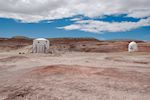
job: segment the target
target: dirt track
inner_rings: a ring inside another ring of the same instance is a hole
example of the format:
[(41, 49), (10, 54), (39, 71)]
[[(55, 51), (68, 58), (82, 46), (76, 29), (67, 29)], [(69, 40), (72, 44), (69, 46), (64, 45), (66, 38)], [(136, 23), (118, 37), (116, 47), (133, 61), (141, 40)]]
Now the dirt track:
[(14, 51), (6, 53), (7, 52), (0, 53), (0, 100), (149, 100), (150, 96), (150, 53), (129, 53), (125, 52), (119, 53), (90, 53), (72, 52), (68, 52), (60, 55), (30, 54), (19, 55)]

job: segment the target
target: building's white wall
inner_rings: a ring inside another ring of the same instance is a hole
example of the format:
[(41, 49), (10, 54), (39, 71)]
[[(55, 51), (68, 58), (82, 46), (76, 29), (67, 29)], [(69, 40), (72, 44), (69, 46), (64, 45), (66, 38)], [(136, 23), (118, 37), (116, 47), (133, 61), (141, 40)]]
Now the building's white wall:
[(43, 39), (44, 40), (40, 39), (36, 39), (34, 40), (33, 41), (33, 53), (48, 53), (49, 49), (49, 40)]
[(139, 51), (138, 50), (138, 46), (136, 42), (132, 42), (130, 43), (129, 43), (128, 47), (128, 51), (131, 52)]

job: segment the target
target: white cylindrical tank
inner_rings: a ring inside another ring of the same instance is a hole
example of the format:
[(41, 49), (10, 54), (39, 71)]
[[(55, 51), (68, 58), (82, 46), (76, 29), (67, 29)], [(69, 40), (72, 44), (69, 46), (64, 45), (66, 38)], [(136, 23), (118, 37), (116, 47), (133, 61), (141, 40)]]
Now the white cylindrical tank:
[(138, 51), (138, 46), (136, 42), (133, 41), (129, 43), (128, 48), (128, 52), (133, 52)]
[(32, 49), (33, 53), (48, 53), (49, 51), (49, 40), (48, 40), (44, 38), (39, 38), (34, 40), (33, 41), (33, 51)]

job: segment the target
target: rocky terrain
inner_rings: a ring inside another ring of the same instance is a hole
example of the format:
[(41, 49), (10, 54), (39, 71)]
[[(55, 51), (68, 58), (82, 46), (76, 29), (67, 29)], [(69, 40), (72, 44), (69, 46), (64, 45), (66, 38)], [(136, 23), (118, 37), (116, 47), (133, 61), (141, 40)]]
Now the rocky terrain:
[[(52, 50), (54, 47), (56, 50), (65, 51), (72, 51), (89, 52), (120, 52), (127, 51), (127, 47), (130, 42), (134, 40), (118, 40), (102, 41), (92, 38), (49, 38), (50, 44), (51, 42), (51, 46)], [(0, 45), (1, 51), (4, 50), (4, 51), (6, 50), (8, 51), (14, 49), (14, 50), (27, 46), (32, 45), (32, 41), (34, 40), (26, 37), (15, 37), (13, 38), (0, 38)], [(138, 44), (139, 50), (139, 52), (150, 52), (150, 42), (139, 41), (135, 40)]]
[[(150, 96), (150, 42), (136, 41), (139, 46), (139, 52), (129, 53), (127, 51), (127, 45), (132, 40), (127, 40), (121, 41), (117, 40), (109, 41), (101, 41), (91, 38), (75, 38), (49, 39), (51, 43), (51, 50), (53, 50), (53, 53), (45, 54), (34, 54), (29, 52), (32, 50), (32, 39), (19, 37), (8, 39), (0, 38), (0, 100), (149, 100)], [(24, 52), (24, 54), (19, 54), (19, 52)]]

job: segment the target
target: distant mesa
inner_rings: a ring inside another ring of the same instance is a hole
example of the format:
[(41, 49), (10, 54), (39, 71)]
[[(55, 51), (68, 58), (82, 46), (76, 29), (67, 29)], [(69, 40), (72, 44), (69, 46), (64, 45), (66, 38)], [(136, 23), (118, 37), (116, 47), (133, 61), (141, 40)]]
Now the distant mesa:
[(136, 41), (138, 43), (143, 42), (145, 41), (133, 39), (111, 39), (113, 40), (108, 40), (106, 41), (118, 42), (129, 42)]
[(13, 36), (12, 39), (28, 39), (26, 40), (30, 39), (31, 39), (31, 38), (23, 36)]

